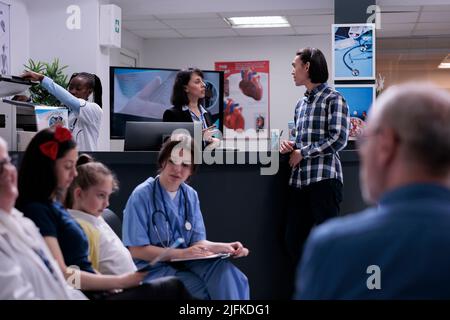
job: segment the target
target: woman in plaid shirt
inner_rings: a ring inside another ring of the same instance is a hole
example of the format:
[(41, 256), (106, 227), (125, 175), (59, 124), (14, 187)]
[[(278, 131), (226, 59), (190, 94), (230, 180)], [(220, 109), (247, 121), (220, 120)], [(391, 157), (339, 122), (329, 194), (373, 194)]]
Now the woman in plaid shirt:
[(297, 102), (294, 118), (297, 132), (296, 141), (283, 141), (279, 149), (282, 154), (290, 154), (289, 163), (292, 169), (289, 181), (289, 195), (287, 223), (285, 236), (288, 250), (294, 264), (298, 262), (303, 244), (313, 226), (321, 223), (339, 214), (339, 205), (342, 200), (342, 193), (343, 181), (342, 168), (338, 152), (346, 146), (348, 136), (349, 120), (349, 113), (346, 101), (340, 94), (327, 85), (328, 73), (327, 62), (322, 52), (318, 49), (309, 47), (298, 51), (292, 63), (292, 74), (296, 86), (305, 86), (307, 90), (304, 97)]

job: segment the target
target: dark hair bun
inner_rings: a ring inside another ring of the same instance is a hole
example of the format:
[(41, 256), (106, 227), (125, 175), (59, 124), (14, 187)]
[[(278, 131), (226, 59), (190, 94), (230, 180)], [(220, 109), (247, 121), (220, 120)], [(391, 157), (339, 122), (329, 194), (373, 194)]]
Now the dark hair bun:
[(79, 166), (88, 163), (96, 161), (94, 159), (94, 158), (87, 154), (83, 154), (79, 155), (76, 165), (77, 166)]

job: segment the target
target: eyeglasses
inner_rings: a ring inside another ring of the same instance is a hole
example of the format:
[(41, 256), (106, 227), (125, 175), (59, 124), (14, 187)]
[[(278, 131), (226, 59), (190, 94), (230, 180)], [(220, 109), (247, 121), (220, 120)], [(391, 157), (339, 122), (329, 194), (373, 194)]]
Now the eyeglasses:
[(16, 154), (15, 156), (14, 154), (12, 158), (8, 156), (0, 161), (0, 175), (3, 174), (4, 168), (6, 165), (10, 164), (14, 166), (16, 166), (17, 158)]
[(10, 164), (11, 164), (11, 158), (9, 157), (7, 157), (1, 160), (0, 161), (0, 175), (3, 174), (4, 169), (5, 165)]

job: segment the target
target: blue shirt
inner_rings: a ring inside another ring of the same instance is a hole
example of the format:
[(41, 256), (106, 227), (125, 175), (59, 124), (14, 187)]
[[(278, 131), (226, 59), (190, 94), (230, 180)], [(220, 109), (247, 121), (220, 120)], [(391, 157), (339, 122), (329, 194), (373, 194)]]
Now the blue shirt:
[(341, 150), (345, 147), (347, 143), (349, 124), (349, 112), (347, 104), (345, 100), (340, 93), (329, 87), (326, 83), (322, 83), (307, 94), (296, 104), (294, 121), (296, 126), (297, 134), (294, 148), (300, 150), (303, 159), (300, 162), (299, 166), (293, 168), (289, 182), (289, 185), (300, 188), (325, 179), (337, 179), (343, 182), (342, 168), (338, 153)]
[(88, 257), (89, 245), (88, 239), (80, 225), (71, 216), (59, 202), (50, 202), (46, 203), (34, 202), (24, 206), (23, 211), (24, 215), (31, 219), (35, 223), (43, 237), (53, 237), (57, 239), (63, 255), (66, 266), (74, 265), (85, 271), (94, 273), (94, 270)]
[[(307, 241), (301, 262), (299, 266), (295, 298), (302, 299), (450, 299), (450, 253), (450, 190), (442, 186), (430, 184), (411, 184), (386, 193), (382, 198), (378, 207), (369, 209), (358, 214), (332, 219), (313, 230)], [(376, 284), (376, 272), (372, 266), (378, 267), (381, 289), (369, 289), (368, 285)]]
[(189, 111), (193, 122), (195, 121), (203, 123), (202, 124), (202, 129), (204, 129), (208, 128), (208, 124), (207, 123), (204, 114), (208, 112), (200, 105), (199, 108), (200, 113), (200, 117), (198, 117), (195, 113), (190, 110), (188, 106), (184, 106), (182, 107), (182, 111)]

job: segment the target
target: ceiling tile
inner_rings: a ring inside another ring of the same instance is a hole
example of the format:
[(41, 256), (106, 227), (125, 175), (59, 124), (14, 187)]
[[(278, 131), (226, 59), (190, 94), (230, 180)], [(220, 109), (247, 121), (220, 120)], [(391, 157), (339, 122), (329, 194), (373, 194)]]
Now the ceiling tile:
[(434, 22), (432, 23), (439, 22), (449, 22), (450, 20), (450, 11), (437, 12), (433, 11), (426, 11), (421, 13), (420, 17), (419, 22)]
[(155, 16), (154, 16), (150, 14), (126, 14), (123, 10), (122, 12), (122, 20), (155, 20)]
[(145, 39), (152, 38), (182, 38), (182, 36), (174, 30), (170, 29), (165, 29), (161, 30), (137, 30), (129, 31)]
[(436, 11), (440, 12), (445, 11), (450, 11), (450, 5), (424, 5), (422, 11)]
[(443, 23), (417, 23), (416, 28), (416, 30), (434, 30), (449, 29), (450, 32), (450, 20), (449, 22)]
[(397, 6), (381, 5), (381, 11), (384, 12), (396, 12), (401, 11), (405, 12), (407, 11), (414, 12), (414, 11), (416, 12), (420, 11), (421, 7), (419, 6)]
[(162, 29), (169, 28), (168, 26), (164, 24), (157, 20), (123, 20), (123, 27), (129, 30), (140, 29)]
[(413, 23), (405, 23), (387, 24), (383, 24), (383, 20), (381, 20), (381, 28), (376, 30), (377, 34), (381, 31), (410, 31), (414, 28), (415, 24)]
[(447, 29), (426, 30), (423, 30), (419, 29), (414, 31), (413, 34), (415, 36), (435, 36), (450, 35), (450, 29), (446, 28)]
[(172, 27), (177, 29), (194, 28), (225, 28), (229, 26), (223, 19), (219, 18), (206, 18), (204, 19), (168, 19), (162, 20), (162, 22)]
[(386, 23), (386, 24), (397, 23), (414, 23), (417, 21), (419, 13), (417, 12), (400, 12), (396, 13), (381, 13), (381, 26)]
[(297, 15), (330, 15), (334, 14), (334, 8), (325, 8), (323, 9), (306, 9), (292, 10), (288, 11), (288, 14)]
[(162, 14), (154, 15), (159, 19), (163, 19), (161, 20), (168, 19), (196, 19), (213, 18), (217, 18), (218, 14), (211, 12), (209, 13), (193, 13), (173, 14)]
[(321, 26), (298, 26), (294, 27), (294, 28), (297, 33), (298, 34), (302, 35), (317, 34), (330, 34), (331, 36), (331, 26), (329, 25), (325, 25)]
[(293, 29), (289, 27), (281, 27), (279, 28), (235, 28), (234, 31), (238, 34), (244, 36), (255, 36), (274, 35), (294, 35), (295, 33)]
[(400, 37), (408, 37), (410, 36), (412, 31), (410, 30), (397, 30), (393, 31), (379, 30), (381, 31), (377, 31), (377, 38), (381, 38)]
[(294, 26), (312, 26), (327, 25), (329, 26), (334, 23), (334, 16), (332, 15), (310, 15), (308, 16), (288, 16), (287, 18), (291, 25)]
[(225, 28), (221, 29), (213, 28), (210, 28), (206, 29), (180, 29), (177, 31), (185, 37), (193, 38), (210, 37), (236, 37), (237, 35), (233, 30), (232, 28)]

